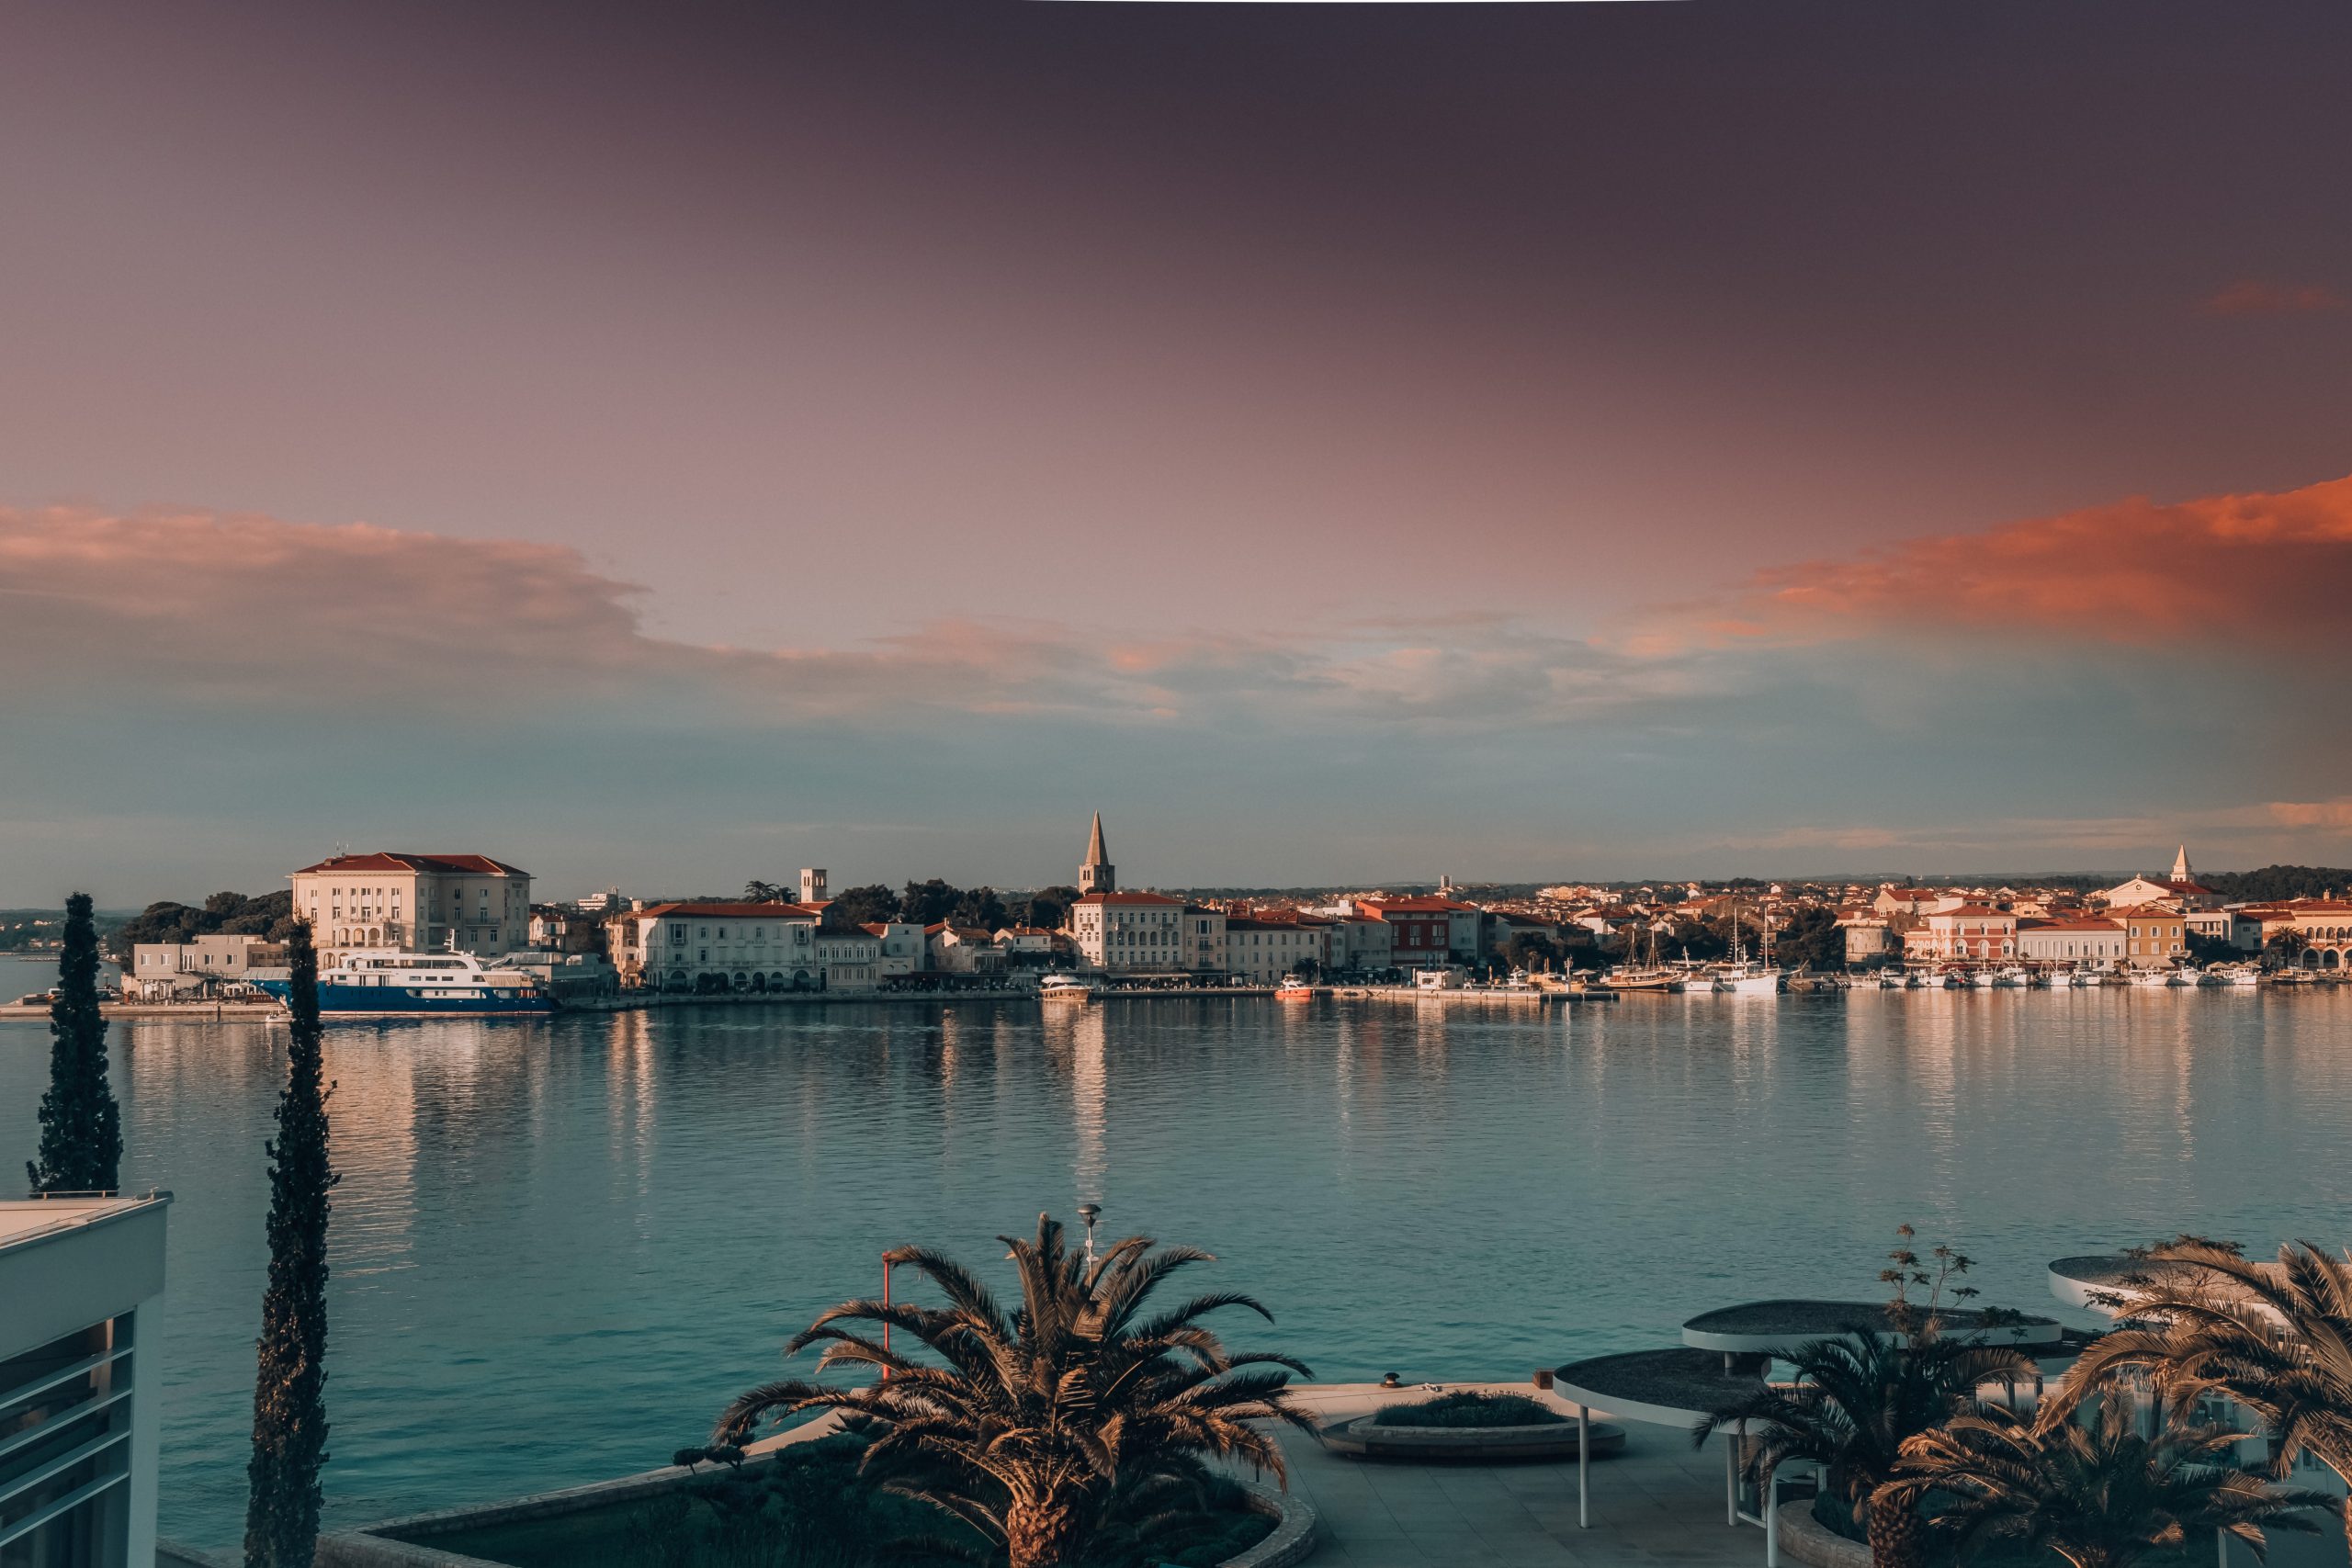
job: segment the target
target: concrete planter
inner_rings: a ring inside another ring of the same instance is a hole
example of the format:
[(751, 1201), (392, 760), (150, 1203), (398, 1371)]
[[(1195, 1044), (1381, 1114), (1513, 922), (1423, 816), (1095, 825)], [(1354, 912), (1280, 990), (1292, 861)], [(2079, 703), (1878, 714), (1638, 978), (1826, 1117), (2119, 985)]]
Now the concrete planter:
[[(432, 1538), (492, 1525), (528, 1522), (661, 1494), (695, 1478), (682, 1467), (666, 1467), (632, 1476), (497, 1503), (404, 1517), (356, 1530), (321, 1537), (314, 1568), (504, 1568), (499, 1563), (433, 1547)], [(1302, 1497), (1253, 1483), (1243, 1483), (1251, 1510), (1276, 1520), (1273, 1530), (1252, 1548), (1227, 1561), (1219, 1568), (1292, 1568), (1310, 1556), (1317, 1544), (1316, 1510)], [(746, 1459), (747, 1470), (773, 1461), (778, 1450), (773, 1448)]]
[(1784, 1501), (1777, 1510), (1779, 1548), (1784, 1559), (1812, 1568), (1871, 1568), (1871, 1555), (1868, 1543), (1850, 1540), (1826, 1529), (1813, 1516), (1811, 1499)]

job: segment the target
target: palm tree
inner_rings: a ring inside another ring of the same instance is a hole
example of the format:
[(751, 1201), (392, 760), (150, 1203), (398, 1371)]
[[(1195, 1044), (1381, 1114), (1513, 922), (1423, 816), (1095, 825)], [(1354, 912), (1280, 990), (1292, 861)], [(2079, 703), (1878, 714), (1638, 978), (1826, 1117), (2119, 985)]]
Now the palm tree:
[(1785, 1357), (1796, 1372), (1793, 1382), (1766, 1386), (1708, 1416), (1693, 1432), (1698, 1444), (1723, 1428), (1745, 1427), (1752, 1435), (1747, 1469), (1760, 1482), (1787, 1461), (1812, 1461), (1824, 1467), (1824, 1490), (1847, 1503), (1856, 1521), (1865, 1526), (1875, 1568), (1914, 1568), (1923, 1559), (1925, 1524), (1915, 1506), (1876, 1506), (1873, 1495), (1894, 1476), (1904, 1442), (1946, 1421), (1971, 1403), (1980, 1385), (2031, 1376), (2032, 1364), (2016, 1349), (1928, 1334), (1908, 1338), (1858, 1325), (1840, 1337), (1807, 1342)]
[[(1281, 1421), (1312, 1431), (1312, 1420), (1287, 1397), (1289, 1374), (1311, 1375), (1303, 1364), (1281, 1354), (1232, 1354), (1201, 1320), (1227, 1306), (1272, 1315), (1249, 1295), (1214, 1292), (1146, 1317), (1146, 1300), (1167, 1277), (1212, 1255), (1131, 1236), (1091, 1264), (1066, 1247), (1061, 1224), (1041, 1213), (1034, 1241), (1004, 1236), (1023, 1288), (1021, 1306), (1009, 1314), (977, 1279), (955, 1261), (923, 1247), (895, 1248), (886, 1261), (915, 1267), (947, 1298), (946, 1309), (856, 1299), (830, 1309), (787, 1345), (786, 1356), (823, 1342), (818, 1373), (842, 1367), (877, 1368), (881, 1380), (852, 1388), (794, 1379), (750, 1390), (726, 1408), (714, 1438), (740, 1445), (763, 1420), (825, 1409), (870, 1418), (878, 1433), (864, 1461), (886, 1488), (937, 1505), (1007, 1548), (1011, 1568), (1070, 1568), (1081, 1561), (1108, 1504), (1161, 1482), (1201, 1480), (1204, 1456), (1237, 1459), (1283, 1478), (1278, 1443), (1254, 1422)], [(918, 1362), (847, 1323), (876, 1324), (912, 1337), (935, 1357)]]
[(2327, 1494), (2276, 1489), (2231, 1462), (2230, 1452), (2246, 1435), (2203, 1425), (2175, 1425), (2153, 1440), (2140, 1435), (2133, 1401), (2110, 1397), (2089, 1424), (2068, 1420), (2044, 1426), (1996, 1406), (1962, 1416), (1905, 1442), (1897, 1478), (1879, 1494), (1879, 1504), (1916, 1512), (1923, 1496), (1940, 1504), (1928, 1525), (1954, 1535), (1963, 1550), (1987, 1536), (2017, 1541), (2037, 1558), (2052, 1551), (2075, 1568), (2126, 1568), (2154, 1552), (2174, 1551), (2219, 1530), (2247, 1543), (2259, 1562), (2267, 1554), (2263, 1527), (2315, 1532), (2300, 1510), (2335, 1503)]
[[(2352, 1487), (2352, 1264), (2305, 1241), (2281, 1247), (2275, 1265), (2254, 1263), (2232, 1247), (2186, 1236), (2150, 1250), (2156, 1268), (2120, 1302), (2132, 1321), (2091, 1344), (2045, 1409), (2044, 1422), (2062, 1420), (2083, 1400), (2133, 1372), (2143, 1374), (2175, 1413), (2190, 1409), (2207, 1393), (2222, 1393), (2257, 1417), (2273, 1441), (2274, 1473), (2284, 1477), (2305, 1453)], [(2352, 1540), (2352, 1495), (2341, 1505), (2348, 1540)]]

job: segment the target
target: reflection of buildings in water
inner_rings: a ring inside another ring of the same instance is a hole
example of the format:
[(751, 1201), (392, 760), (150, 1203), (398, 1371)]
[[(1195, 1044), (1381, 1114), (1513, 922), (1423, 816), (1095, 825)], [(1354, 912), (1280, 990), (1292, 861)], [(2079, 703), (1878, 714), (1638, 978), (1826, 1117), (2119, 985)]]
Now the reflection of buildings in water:
[[(338, 1277), (355, 1278), (413, 1267), (419, 1148), (414, 1030), (342, 1026), (327, 1030), (323, 1052), (325, 1076), (334, 1088), (328, 1105), (334, 1163), (341, 1178), (334, 1196), (334, 1271)], [(273, 1043), (282, 1045), (284, 1035), (273, 1030)], [(280, 1055), (275, 1071), (284, 1072)]]
[(655, 1122), (660, 1102), (657, 1049), (647, 1013), (634, 1010), (613, 1014), (607, 1032), (605, 1089), (608, 1157), (613, 1173), (624, 1178), (640, 1196), (649, 1189), (655, 1140)]
[(1075, 1197), (1080, 1201), (1102, 1202), (1106, 1171), (1105, 1130), (1107, 1098), (1104, 1009), (1088, 1006), (1070, 1021), (1071, 1083), (1075, 1135)]

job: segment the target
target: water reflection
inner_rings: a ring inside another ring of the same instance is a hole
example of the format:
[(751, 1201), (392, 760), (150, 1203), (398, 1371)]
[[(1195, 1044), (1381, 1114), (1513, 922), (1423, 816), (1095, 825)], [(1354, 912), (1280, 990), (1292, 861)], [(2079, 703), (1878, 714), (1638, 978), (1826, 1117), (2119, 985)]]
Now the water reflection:
[[(2048, 1257), (2188, 1229), (2249, 1239), (2335, 1235), (2352, 1182), (2339, 1133), (2352, 1109), (2351, 995), (2003, 991), (1781, 998), (1639, 998), (1573, 1013), (1225, 999), (1107, 1005), (1048, 1016), (979, 1003), (936, 1010), (689, 1010), (520, 1023), (402, 1023), (333, 1029), (327, 1045), (343, 1185), (335, 1199), (333, 1522), (642, 1469), (697, 1435), (738, 1387), (776, 1374), (780, 1341), (842, 1294), (872, 1290), (882, 1247), (919, 1240), (987, 1264), (994, 1235), (1098, 1201), (1112, 1235), (1143, 1232), (1216, 1249), (1217, 1282), (1267, 1296), (1281, 1318), (1272, 1340), (1333, 1375), (1513, 1375), (1581, 1353), (1649, 1343), (1683, 1315), (1732, 1296), (1866, 1291), (1894, 1224), (1916, 1222), (1976, 1256), (1989, 1300), (2041, 1306)], [(133, 1023), (116, 1032), (131, 1179), (175, 1188), (166, 1351), (166, 1529), (217, 1547), (236, 1540), (262, 1258), (263, 1159), (285, 1036), (255, 1025)], [(39, 1023), (0, 1027), (0, 1145), (29, 1148), (48, 1041)]]

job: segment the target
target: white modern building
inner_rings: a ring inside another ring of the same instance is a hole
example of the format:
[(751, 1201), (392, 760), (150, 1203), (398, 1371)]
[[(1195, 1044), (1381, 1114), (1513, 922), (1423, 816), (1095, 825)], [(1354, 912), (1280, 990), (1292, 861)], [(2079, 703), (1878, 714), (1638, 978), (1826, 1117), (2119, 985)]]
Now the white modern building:
[(256, 934), (201, 934), (187, 943), (135, 943), (130, 964), (124, 976), (125, 993), (144, 999), (163, 999), (177, 995), (194, 995), (226, 983), (245, 982), (254, 969), (282, 965), (286, 961), (284, 947)]
[(164, 1289), (167, 1192), (141, 1197), (51, 1198), (0, 1202), (0, 1562), (29, 1568), (151, 1568), (154, 1562), (162, 1371), (156, 1363), (157, 1319)]
[(420, 953), (453, 950), (496, 957), (529, 944), (530, 874), (484, 855), (380, 852), (338, 855), (291, 873), (295, 913), (309, 923), (323, 967), (349, 950), (374, 949)]

